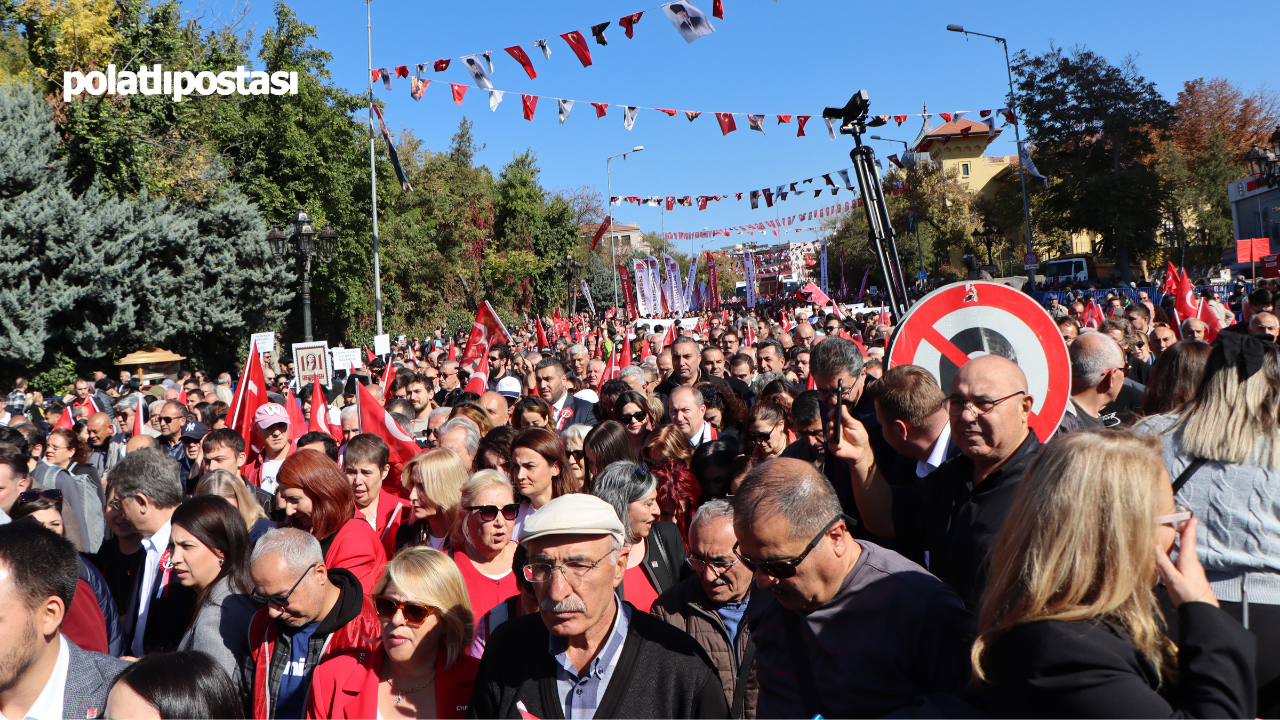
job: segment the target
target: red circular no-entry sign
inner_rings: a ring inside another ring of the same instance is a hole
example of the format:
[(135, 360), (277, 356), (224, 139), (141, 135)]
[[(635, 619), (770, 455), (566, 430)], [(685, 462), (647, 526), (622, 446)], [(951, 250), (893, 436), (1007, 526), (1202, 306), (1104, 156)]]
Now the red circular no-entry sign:
[(1029, 424), (1041, 441), (1047, 441), (1055, 431), (1064, 414), (1070, 395), (1070, 363), (1065, 344), (1055, 322), (1040, 305), (1024, 293), (1002, 284), (976, 281), (954, 284), (934, 291), (915, 304), (903, 318), (894, 336), (887, 360), (890, 368), (905, 364), (914, 364), (930, 370), (946, 394), (957, 369), (970, 359), (985, 354), (999, 354), (1016, 362), (1026, 375), (1029, 393), (1034, 400)]

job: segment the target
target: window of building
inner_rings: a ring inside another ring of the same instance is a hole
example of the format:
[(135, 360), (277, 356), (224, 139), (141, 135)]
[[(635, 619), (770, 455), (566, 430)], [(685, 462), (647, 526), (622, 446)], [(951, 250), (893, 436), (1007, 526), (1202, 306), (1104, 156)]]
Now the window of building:
[(626, 235), (621, 237), (622, 242), (630, 243), (631, 239), (631, 235)]
[(970, 173), (970, 163), (961, 163), (961, 175), (967, 177)]

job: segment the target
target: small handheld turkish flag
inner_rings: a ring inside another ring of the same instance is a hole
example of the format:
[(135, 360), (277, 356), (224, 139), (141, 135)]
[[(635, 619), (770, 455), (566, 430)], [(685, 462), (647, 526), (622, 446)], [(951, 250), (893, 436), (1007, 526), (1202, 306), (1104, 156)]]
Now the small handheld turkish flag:
[(505, 342), (510, 343), (512, 339), (488, 301), (478, 309), (472, 331), (460, 361), (463, 365), (467, 365), (481, 356), (487, 356), (490, 347), (494, 344)]

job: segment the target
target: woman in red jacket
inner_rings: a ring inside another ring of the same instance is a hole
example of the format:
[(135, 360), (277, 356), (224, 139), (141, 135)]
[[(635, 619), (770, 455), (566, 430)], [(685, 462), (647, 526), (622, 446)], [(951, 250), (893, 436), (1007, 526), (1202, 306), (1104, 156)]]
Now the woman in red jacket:
[(494, 470), (481, 470), (470, 477), (462, 486), (461, 499), (462, 515), (459, 520), (464, 541), (462, 550), (450, 553), (464, 578), (474, 615), (480, 616), (518, 592), (512, 567), (512, 561), (517, 545), (511, 535), (519, 507), (515, 502), (510, 482), (504, 474)]
[(386, 554), (378, 536), (367, 521), (357, 513), (352, 487), (340, 468), (321, 452), (313, 450), (299, 450), (288, 457), (277, 474), (280, 495), (284, 501), (287, 525), (309, 532), (321, 542), (326, 567), (347, 569), (354, 574), (367, 595), (386, 565)]
[(353, 489), (357, 515), (364, 518), (378, 535), (388, 558), (394, 555), (396, 534), (403, 518), (410, 506), (409, 500), (387, 490), (385, 482), (390, 470), (389, 448), (381, 437), (370, 433), (363, 433), (355, 436), (345, 445), (342, 460), (344, 472)]
[(464, 718), (468, 708), (479, 661), (466, 654), (473, 630), (473, 618), (462, 576), (448, 556), (429, 547), (419, 546), (403, 550), (387, 564), (385, 573), (375, 587), (374, 604), (381, 623), (381, 645), (369, 656), (343, 655), (324, 662), (314, 672), (306, 716), (310, 718)]

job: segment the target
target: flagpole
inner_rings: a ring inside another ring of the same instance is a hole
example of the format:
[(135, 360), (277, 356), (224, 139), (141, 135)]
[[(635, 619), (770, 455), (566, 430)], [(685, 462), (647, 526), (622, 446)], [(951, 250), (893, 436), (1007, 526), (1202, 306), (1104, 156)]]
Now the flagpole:
[(376, 335), (383, 335), (382, 308), (382, 301), (380, 281), (380, 262), (377, 201), (375, 144), (372, 74), (371, 15), (371, 0), (366, 0), (367, 26), (369, 119), (369, 143), (371, 175), (372, 221), (372, 238), (375, 302)]
[(616, 258), (616, 243), (614, 233), (610, 207), (612, 206), (610, 160), (615, 156), (606, 157), (607, 188), (606, 203), (606, 220), (609, 224), (609, 230), (611, 245), (611, 250), (613, 281), (613, 286), (615, 298), (614, 306), (618, 307), (618, 276)]

